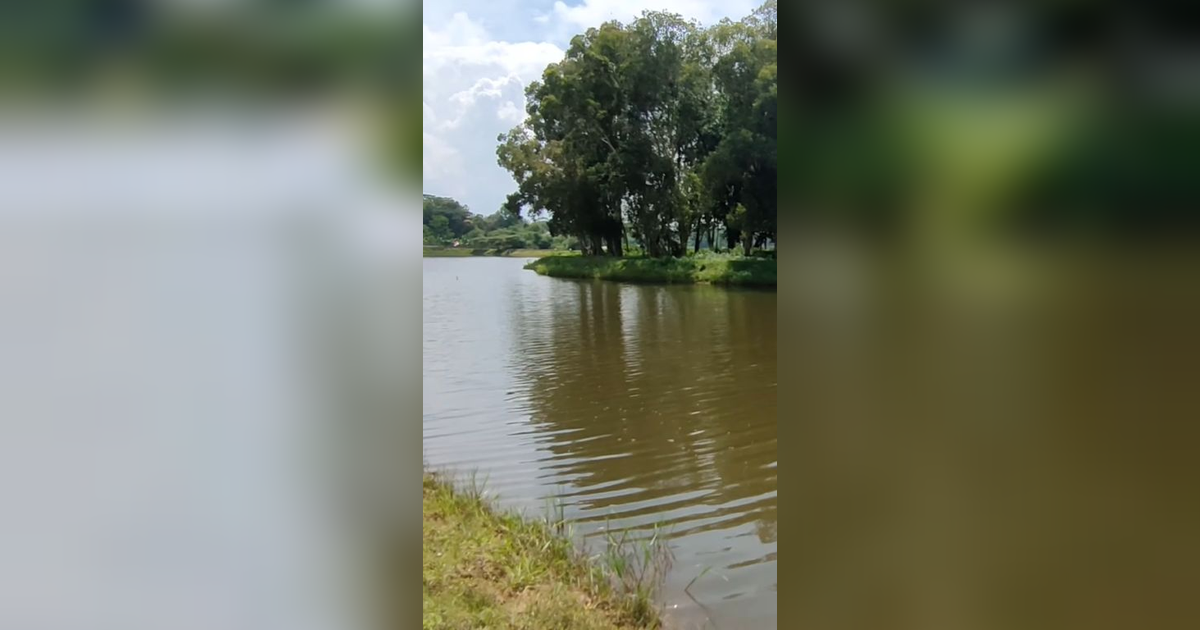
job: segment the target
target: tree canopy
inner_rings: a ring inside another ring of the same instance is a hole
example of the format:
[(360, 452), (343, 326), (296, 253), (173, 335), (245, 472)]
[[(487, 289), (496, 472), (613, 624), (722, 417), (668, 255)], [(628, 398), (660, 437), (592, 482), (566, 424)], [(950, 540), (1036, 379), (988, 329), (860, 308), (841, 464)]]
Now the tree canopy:
[(513, 175), (518, 189), (506, 200), (507, 213), (526, 208), (535, 216), (549, 214), (549, 228), (554, 234), (574, 236), (586, 254), (620, 255), (632, 239), (650, 256), (682, 256), (690, 245), (698, 250), (702, 242), (716, 244), (718, 228), (731, 250), (738, 242), (746, 253), (757, 243), (776, 240), (777, 3), (772, 0), (738, 22), (725, 20), (707, 29), (671, 13), (647, 12), (628, 25), (612, 21), (574, 37), (563, 60), (547, 67), (540, 80), (527, 86), (525, 122), (498, 138), (498, 163)]
[(423, 198), (423, 231), (424, 245), (437, 246), (458, 245), (479, 249), (511, 250), (516, 249), (567, 249), (573, 244), (566, 236), (553, 237), (545, 221), (529, 221), (520, 216), (502, 209), (487, 216), (472, 213), (466, 206), (451, 198), (426, 194)]

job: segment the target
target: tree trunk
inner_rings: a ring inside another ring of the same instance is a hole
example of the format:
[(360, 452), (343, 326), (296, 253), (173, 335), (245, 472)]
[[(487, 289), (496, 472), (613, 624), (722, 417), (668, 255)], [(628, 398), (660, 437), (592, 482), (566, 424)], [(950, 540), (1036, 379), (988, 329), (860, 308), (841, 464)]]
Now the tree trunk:
[(619, 233), (614, 232), (608, 235), (608, 240), (609, 256), (620, 257), (624, 254), (621, 247), (621, 238)]
[(749, 257), (751, 254), (753, 246), (754, 236), (752, 232), (748, 231), (743, 234), (743, 255)]
[(650, 229), (643, 229), (643, 249), (647, 256), (653, 258), (661, 257), (661, 245), (657, 235), (652, 233)]

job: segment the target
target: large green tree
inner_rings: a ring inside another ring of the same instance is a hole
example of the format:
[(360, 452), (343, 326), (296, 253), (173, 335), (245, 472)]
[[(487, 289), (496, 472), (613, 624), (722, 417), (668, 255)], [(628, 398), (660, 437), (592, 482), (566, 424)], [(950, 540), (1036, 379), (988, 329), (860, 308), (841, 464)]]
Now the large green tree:
[(691, 237), (697, 250), (702, 239), (711, 244), (718, 226), (730, 237), (729, 247), (740, 234), (744, 251), (750, 251), (756, 237), (775, 239), (776, 8), (770, 1), (740, 23), (725, 22), (708, 30), (670, 13), (648, 12), (627, 26), (612, 21), (574, 37), (562, 61), (548, 66), (541, 79), (527, 87), (527, 120), (499, 139), (498, 160), (515, 178), (518, 187), (505, 204), (510, 213), (526, 207), (534, 214), (549, 213), (552, 232), (577, 237), (585, 253), (619, 255), (631, 238), (650, 256), (683, 256)]
[(725, 225), (730, 248), (740, 239), (745, 251), (750, 251), (755, 235), (776, 239), (777, 25), (776, 4), (772, 2), (765, 5), (748, 18), (738, 23), (724, 22), (713, 28), (712, 36), (719, 53), (713, 71), (719, 102), (720, 141), (714, 152), (705, 162), (704, 179), (707, 184), (714, 217)]

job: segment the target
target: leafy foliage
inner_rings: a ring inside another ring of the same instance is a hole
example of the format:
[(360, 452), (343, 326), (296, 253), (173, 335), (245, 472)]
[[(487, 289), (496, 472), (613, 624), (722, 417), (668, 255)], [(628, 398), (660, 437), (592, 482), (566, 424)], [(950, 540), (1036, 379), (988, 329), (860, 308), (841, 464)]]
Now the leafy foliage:
[(454, 199), (425, 194), (423, 202), (424, 245), (447, 246), (457, 242), (459, 246), (500, 251), (520, 249), (569, 249), (572, 244), (566, 237), (553, 237), (546, 223), (542, 221), (529, 221), (517, 214), (501, 210), (489, 216), (474, 214), (465, 206)]
[(527, 89), (526, 121), (498, 138), (497, 160), (515, 179), (518, 187), (505, 204), (510, 214), (526, 207), (533, 216), (548, 214), (551, 233), (575, 237), (586, 255), (622, 255), (631, 240), (650, 257), (683, 256), (690, 244), (698, 251), (702, 241), (715, 246), (719, 228), (730, 249), (740, 242), (744, 252), (776, 235), (777, 3), (771, 0), (740, 22), (724, 21), (708, 30), (669, 12), (647, 12), (627, 26), (613, 20), (574, 37), (562, 61), (551, 65)]

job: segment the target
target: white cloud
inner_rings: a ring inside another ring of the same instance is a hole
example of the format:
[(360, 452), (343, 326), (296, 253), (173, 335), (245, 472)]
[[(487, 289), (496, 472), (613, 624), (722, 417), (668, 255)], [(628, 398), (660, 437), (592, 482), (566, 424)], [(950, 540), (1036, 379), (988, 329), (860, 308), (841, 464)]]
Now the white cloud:
[(467, 13), (459, 11), (454, 14), (443, 29), (439, 31), (432, 29), (427, 25), (423, 24), (423, 47), (426, 57), (430, 51), (436, 51), (449, 45), (479, 44), (486, 41), (486, 33), (482, 26), (472, 21)]
[(456, 66), (480, 66), (503, 69), (504, 75), (515, 74), (519, 76), (540, 74), (541, 70), (548, 64), (561, 59), (564, 51), (555, 45), (547, 42), (519, 42), (515, 43), (489, 40), (482, 26), (472, 21), (467, 14), (460, 12), (455, 14), (444, 28), (438, 31), (423, 24), (423, 75), (427, 77), (431, 74)]
[(453, 181), (458, 173), (461, 166), (461, 157), (456, 149), (436, 135), (428, 133), (422, 133), (423, 163), (423, 175), (427, 178), (432, 178), (439, 181)]
[(626, 23), (639, 16), (646, 10), (664, 11), (679, 14), (686, 18), (697, 20), (705, 24), (713, 23), (725, 16), (740, 16), (749, 13), (757, 4), (748, 0), (736, 0), (721, 2), (709, 0), (658, 0), (654, 2), (643, 0), (584, 0), (579, 4), (569, 5), (559, 0), (554, 3), (553, 15), (564, 23), (580, 30), (599, 25), (606, 21), (615, 19)]
[(519, 107), (512, 101), (506, 101), (501, 106), (497, 113), (498, 118), (513, 125), (520, 123), (525, 118), (525, 113), (523, 108)]
[(454, 196), (478, 213), (494, 212), (514, 185), (509, 175), (496, 164), (496, 137), (524, 119), (524, 86), (538, 77), (547, 65), (561, 59), (564, 51), (550, 42), (510, 42), (491, 40), (485, 28), (462, 12), (454, 14), (441, 28), (423, 24), (423, 140), (429, 148), (423, 151), (424, 168), (423, 181), (426, 192)]
[(451, 96), (450, 100), (464, 106), (471, 106), (481, 98), (501, 96), (506, 87), (514, 86), (519, 88), (523, 85), (518, 75), (510, 75), (499, 78), (483, 78), (476, 82), (471, 88), (459, 92)]

